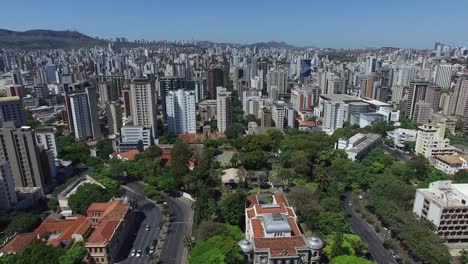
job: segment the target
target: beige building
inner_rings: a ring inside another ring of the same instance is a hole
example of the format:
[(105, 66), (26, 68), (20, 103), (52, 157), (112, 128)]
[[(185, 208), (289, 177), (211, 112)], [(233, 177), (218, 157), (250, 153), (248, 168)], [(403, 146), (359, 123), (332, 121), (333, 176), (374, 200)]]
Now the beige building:
[(120, 103), (114, 102), (109, 102), (106, 104), (107, 120), (109, 132), (110, 135), (115, 134), (119, 134), (120, 130), (123, 125), (123, 118), (122, 107)]
[(217, 101), (215, 100), (204, 100), (198, 104), (198, 109), (202, 123), (208, 122), (212, 120), (215, 120), (217, 115), (216, 109)]
[(419, 127), (416, 141), (415, 152), (429, 159), (437, 156), (444, 155), (449, 155), (457, 153), (457, 149), (450, 145), (450, 140), (445, 138), (446, 123), (439, 123), (435, 125), (431, 124), (424, 125)]
[(232, 115), (231, 96), (231, 92), (228, 92), (226, 88), (221, 87), (217, 87), (217, 94), (216, 98), (217, 110), (217, 128), (220, 133), (224, 133), (228, 128), (230, 128), (232, 121)]

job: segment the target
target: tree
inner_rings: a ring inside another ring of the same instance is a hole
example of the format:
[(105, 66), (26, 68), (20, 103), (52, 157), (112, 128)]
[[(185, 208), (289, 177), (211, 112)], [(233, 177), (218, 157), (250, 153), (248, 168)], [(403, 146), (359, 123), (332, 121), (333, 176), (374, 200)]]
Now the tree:
[(59, 207), (58, 200), (55, 198), (50, 198), (47, 202), (47, 207), (50, 209), (48, 210), (57, 211), (58, 207)]
[(332, 259), (330, 263), (331, 264), (373, 264), (373, 262), (356, 256), (352, 256), (344, 255), (343, 256), (339, 256)]
[(413, 156), (411, 160), (407, 161), (407, 164), (418, 180), (424, 181), (428, 175), (430, 171), (430, 166), (428, 161), (424, 156), (418, 155), (417, 156)]
[(172, 150), (171, 151), (171, 170), (175, 178), (180, 178), (190, 171), (188, 167), (188, 165), (189, 161), (192, 156), (192, 152), (187, 144), (182, 141), (178, 140), (174, 145)]
[(109, 155), (113, 152), (112, 140), (110, 139), (103, 139), (105, 140), (100, 140), (96, 145), (96, 151), (97, 157), (98, 157), (104, 160), (108, 160), (109, 159)]
[(339, 213), (333, 212), (321, 212), (319, 216), (319, 219), (318, 224), (321, 232), (325, 234), (330, 234), (338, 232), (344, 233), (348, 232), (350, 228), (349, 225), (344, 216), (340, 211)]
[(59, 258), (59, 263), (62, 264), (79, 264), (83, 263), (83, 260), (87, 253), (86, 248), (85, 250), (84, 242), (80, 241), (78, 241), (73, 244), (67, 251), (64, 255)]
[(468, 183), (468, 171), (466, 170), (459, 170), (458, 172), (454, 174), (453, 178), (453, 182), (456, 183)]
[(314, 170), (314, 176), (315, 180), (319, 183), (319, 189), (323, 191), (327, 189), (330, 183), (331, 179), (329, 176), (329, 175), (321, 165), (318, 165)]
[(156, 145), (152, 145), (146, 149), (143, 153), (137, 155), (136, 159), (154, 159), (160, 157), (161, 157), (161, 149)]
[(220, 210), (222, 215), (225, 222), (231, 225), (243, 226), (244, 218), (246, 195), (241, 192), (236, 192), (229, 195), (225, 198), (221, 200), (220, 205)]
[(53, 247), (48, 245), (43, 244), (35, 244), (24, 249), (21, 253), (14, 255), (9, 255), (0, 259), (0, 263), (11, 264), (27, 264), (31, 263), (40, 264), (59, 264), (59, 258), (65, 253), (64, 249), (60, 248)]
[(106, 202), (110, 200), (111, 196), (106, 190), (97, 185), (93, 184), (83, 184), (82, 186), (78, 187), (77, 191), (69, 197), (68, 202), (69, 207), (74, 211), (81, 214), (85, 214), (88, 207), (93, 203), (102, 202)]
[(235, 139), (239, 137), (240, 135), (244, 133), (244, 128), (242, 124), (238, 123), (232, 123), (231, 126), (228, 127), (225, 132), (226, 138), (231, 139)]
[(41, 222), (41, 218), (37, 214), (17, 212), (9, 214), (4, 219), (6, 226), (3, 230), (3, 232), (0, 238), (1, 241), (17, 232), (19, 233), (30, 232), (34, 230)]

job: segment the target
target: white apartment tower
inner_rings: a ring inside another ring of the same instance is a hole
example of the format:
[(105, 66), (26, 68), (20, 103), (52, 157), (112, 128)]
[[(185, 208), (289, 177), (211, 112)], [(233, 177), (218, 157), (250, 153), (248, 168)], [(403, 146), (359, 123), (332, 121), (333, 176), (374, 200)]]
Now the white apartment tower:
[(170, 91), (166, 97), (166, 103), (167, 121), (169, 133), (174, 134), (181, 134), (185, 133), (194, 134), (196, 133), (196, 119), (195, 94), (191, 91), (185, 91), (182, 89), (175, 91)]
[(231, 125), (232, 121), (232, 115), (231, 96), (231, 92), (228, 92), (226, 88), (221, 87), (217, 87), (217, 126), (218, 130), (220, 133), (224, 133)]
[(456, 67), (454, 65), (448, 64), (438, 64), (436, 68), (435, 82), (439, 87), (444, 88), (450, 88), (451, 86), (451, 78), (455, 71), (456, 71)]
[(146, 78), (138, 78), (133, 80), (130, 86), (131, 96), (131, 102), (133, 123), (134, 125), (147, 127), (152, 129), (153, 135), (156, 138), (157, 124), (156, 92), (155, 85), (150, 79)]

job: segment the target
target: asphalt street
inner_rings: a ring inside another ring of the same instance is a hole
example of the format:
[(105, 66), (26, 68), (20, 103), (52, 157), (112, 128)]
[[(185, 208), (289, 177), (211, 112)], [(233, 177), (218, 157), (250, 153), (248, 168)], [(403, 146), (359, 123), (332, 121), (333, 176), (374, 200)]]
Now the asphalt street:
[[(137, 230), (135, 239), (130, 239), (128, 244), (124, 248), (121, 253), (125, 259), (119, 262), (123, 264), (141, 264), (152, 263), (149, 255), (142, 255), (141, 257), (131, 256), (130, 255), (132, 249), (140, 250), (144, 253), (145, 248), (150, 246), (153, 240), (157, 238), (159, 225), (162, 218), (162, 213), (158, 206), (151, 202), (145, 199), (144, 195), (142, 195), (142, 189), (138, 188), (134, 190), (132, 185), (128, 185), (123, 187), (126, 191), (127, 196), (128, 196), (137, 203), (137, 211), (139, 228)], [(146, 225), (150, 225), (150, 230), (146, 231)]]
[(377, 263), (384, 264), (392, 263), (396, 263), (389, 252), (383, 247), (381, 242), (375, 233), (375, 231), (356, 213), (354, 211), (350, 202), (352, 201), (352, 197), (350, 191), (345, 194), (344, 207), (346, 215), (351, 215), (351, 217), (347, 217), (350, 224), (352, 230), (355, 234), (360, 236), (363, 241), (367, 243), (369, 252)]
[(165, 198), (168, 204), (168, 210), (170, 221), (168, 230), (168, 234), (164, 243), (159, 263), (164, 264), (178, 264), (187, 263), (187, 252), (183, 242), (184, 236), (191, 234), (192, 216), (192, 212), (191, 203), (187, 199), (182, 197), (166, 196)]

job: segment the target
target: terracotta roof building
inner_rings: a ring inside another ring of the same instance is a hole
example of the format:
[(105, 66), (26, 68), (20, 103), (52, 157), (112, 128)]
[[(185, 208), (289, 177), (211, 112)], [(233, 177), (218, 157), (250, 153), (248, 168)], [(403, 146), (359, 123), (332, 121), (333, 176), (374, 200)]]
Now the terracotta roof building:
[(27, 247), (35, 243), (39, 243), (39, 239), (37, 235), (33, 233), (15, 233), (8, 241), (0, 250), (1, 253), (12, 254), (16, 254), (22, 251)]
[(88, 239), (85, 244), (87, 250), (89, 255), (89, 262), (103, 264), (112, 263), (116, 262), (117, 256), (125, 241), (131, 234), (135, 226), (135, 215), (129, 205), (124, 204), (122, 200), (115, 200), (109, 203), (93, 203), (88, 209), (86, 214), (92, 225), (95, 228), (93, 233)]
[(251, 195), (247, 198), (248, 204), (246, 211), (246, 216), (245, 239), (240, 241), (239, 245), (243, 251), (254, 264), (267, 263), (305, 263), (316, 264), (320, 263), (320, 257), (323, 246), (323, 242), (319, 239), (314, 237), (307, 238), (303, 236), (296, 222), (297, 218), (293, 208), (289, 206), (285, 195), (275, 195), (272, 197), (273, 203), (263, 203), (261, 197)]

